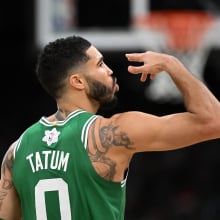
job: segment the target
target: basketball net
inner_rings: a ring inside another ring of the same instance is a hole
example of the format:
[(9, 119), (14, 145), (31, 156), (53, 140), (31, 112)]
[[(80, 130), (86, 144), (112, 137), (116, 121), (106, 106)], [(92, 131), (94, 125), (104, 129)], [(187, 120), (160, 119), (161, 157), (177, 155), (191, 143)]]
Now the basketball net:
[[(162, 34), (165, 34), (165, 39), (164, 46), (160, 47), (161, 52), (167, 53), (176, 57), (180, 59), (189, 70), (199, 79), (204, 83), (203, 76), (203, 71), (211, 48), (206, 40), (205, 35), (213, 26), (215, 20), (214, 16), (204, 11), (178, 10), (174, 11), (167, 10), (163, 11), (153, 11), (146, 15), (147, 16), (137, 17), (134, 22), (136, 27), (141, 28), (146, 28), (152, 31), (158, 31)], [(174, 101), (178, 102), (182, 101), (181, 95), (179, 91), (169, 76), (169, 75), (164, 72), (159, 75), (156, 81), (151, 81), (145, 92), (146, 97), (160, 102)]]

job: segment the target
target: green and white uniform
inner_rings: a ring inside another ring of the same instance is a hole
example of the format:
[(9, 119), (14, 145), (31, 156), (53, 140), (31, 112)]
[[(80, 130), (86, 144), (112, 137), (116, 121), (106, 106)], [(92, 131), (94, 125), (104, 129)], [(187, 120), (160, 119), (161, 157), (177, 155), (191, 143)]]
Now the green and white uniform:
[(125, 207), (125, 189), (126, 179), (121, 182), (115, 182), (107, 181), (97, 174), (93, 167), (86, 151), (87, 143), (88, 130), (91, 124), (98, 116), (81, 110), (78, 110), (71, 113), (64, 121), (54, 122), (50, 122), (44, 117), (27, 129), (20, 138), (14, 152), (13, 180), (16, 188), (21, 200), (22, 212), (22, 220), (123, 220)]

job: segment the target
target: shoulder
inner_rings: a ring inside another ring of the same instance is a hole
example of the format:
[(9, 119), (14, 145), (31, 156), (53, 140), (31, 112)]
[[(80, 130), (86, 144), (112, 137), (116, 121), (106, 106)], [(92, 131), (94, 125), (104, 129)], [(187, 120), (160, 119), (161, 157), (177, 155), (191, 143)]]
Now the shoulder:
[(11, 180), (12, 178), (12, 171), (14, 159), (14, 150), (17, 143), (17, 141), (14, 142), (14, 143), (10, 145), (10, 146), (6, 152), (2, 161), (1, 170), (1, 177), (2, 181), (5, 180)]
[(100, 116), (98, 122), (102, 125), (113, 124), (122, 127), (126, 128), (132, 126), (139, 125), (145, 122), (152, 123), (150, 122), (154, 122), (159, 119), (159, 117), (154, 115), (138, 111), (130, 111), (126, 112), (115, 114), (111, 117), (107, 118), (101, 117)]
[(10, 165), (8, 164), (11, 164), (14, 158), (14, 150), (18, 142), (18, 140), (17, 140), (11, 144), (5, 154), (2, 162), (2, 166), (5, 168), (10, 168)]
[(111, 117), (107, 118), (103, 117), (99, 117), (93, 122), (91, 131), (93, 135), (93, 136), (98, 138), (100, 143), (102, 143), (102, 145), (117, 146), (122, 146), (128, 149), (132, 148), (134, 143), (134, 141), (137, 135), (135, 134), (143, 127), (139, 128), (141, 124), (146, 124), (144, 122), (151, 118), (151, 115), (142, 112), (134, 111), (130, 111), (128, 112), (127, 112), (115, 114)]
[(146, 113), (138, 111), (129, 111), (127, 112), (119, 113), (112, 116), (108, 118), (102, 117), (98, 117), (94, 122), (96, 129), (102, 130), (107, 128), (113, 130), (111, 131), (116, 131), (126, 132), (130, 133), (132, 131), (133, 134), (134, 130), (130, 128), (134, 128), (137, 130), (150, 127), (155, 126), (160, 119), (160, 117)]
[(15, 141), (8, 149), (6, 153), (2, 162), (1, 171), (0, 187), (1, 195), (1, 202), (0, 206), (1, 206), (0, 212), (0, 216), (5, 219), (21, 219), (21, 215), (20, 202), (18, 198), (18, 195), (15, 188), (12, 177), (13, 161), (14, 161), (13, 152), (15, 147), (17, 143), (17, 141)]

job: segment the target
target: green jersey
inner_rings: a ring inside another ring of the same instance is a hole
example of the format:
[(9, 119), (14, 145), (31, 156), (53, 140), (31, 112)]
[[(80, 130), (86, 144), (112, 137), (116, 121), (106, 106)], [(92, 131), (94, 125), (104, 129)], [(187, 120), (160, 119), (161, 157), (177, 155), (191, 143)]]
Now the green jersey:
[(98, 175), (93, 167), (86, 150), (87, 144), (88, 129), (92, 123), (99, 116), (88, 113), (82, 110), (78, 110), (71, 113), (64, 121), (49, 122), (44, 116), (36, 123), (31, 126), (22, 134), (14, 151), (13, 180), (21, 201), (22, 211), (22, 220), (117, 220), (123, 220), (125, 207), (125, 191), (126, 179), (121, 182), (114, 182), (108, 181)]

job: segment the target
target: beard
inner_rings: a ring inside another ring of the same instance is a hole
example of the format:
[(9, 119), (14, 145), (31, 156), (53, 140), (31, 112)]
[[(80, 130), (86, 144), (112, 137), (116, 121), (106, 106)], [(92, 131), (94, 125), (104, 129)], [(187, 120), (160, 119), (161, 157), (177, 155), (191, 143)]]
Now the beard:
[(91, 78), (89, 78), (87, 82), (88, 82), (89, 88), (88, 96), (96, 101), (100, 104), (100, 109), (106, 110), (107, 109), (112, 109), (116, 107), (118, 103), (118, 99), (114, 92), (114, 88), (116, 83), (116, 78), (114, 77), (112, 77), (112, 86), (108, 86), (102, 83), (101, 82)]

